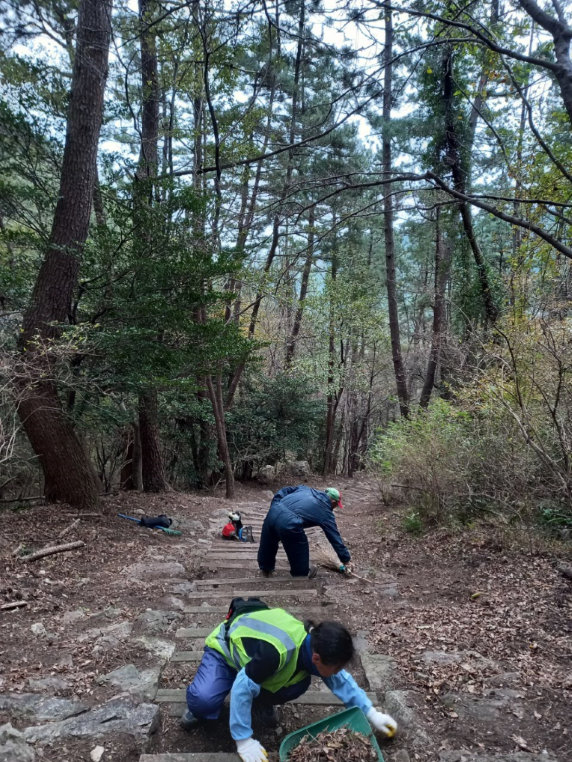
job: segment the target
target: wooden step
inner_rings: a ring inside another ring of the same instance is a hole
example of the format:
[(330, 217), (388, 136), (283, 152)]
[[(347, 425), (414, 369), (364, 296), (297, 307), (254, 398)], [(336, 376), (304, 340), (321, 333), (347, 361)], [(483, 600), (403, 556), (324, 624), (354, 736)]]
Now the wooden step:
[[(330, 604), (323, 606), (319, 606), (318, 602), (312, 601), (305, 607), (295, 606), (283, 606), (288, 612), (294, 615), (314, 616), (315, 615), (323, 617), (330, 612), (337, 608), (337, 604)], [(222, 604), (218, 606), (191, 606), (183, 608), (181, 613), (188, 614), (217, 614), (226, 615), (228, 612), (228, 604)], [(259, 594), (264, 601), (264, 595), (270, 591), (265, 591)], [(228, 599), (229, 604), (232, 597), (229, 592)], [(312, 605), (312, 610), (308, 607)]]
[(197, 662), (201, 661), (204, 654), (204, 650), (197, 650), (195, 651), (183, 651), (175, 652), (171, 657), (170, 662)]
[(256, 585), (262, 583), (266, 583), (279, 584), (284, 583), (302, 585), (310, 585), (310, 580), (306, 577), (296, 577), (275, 575), (268, 577), (260, 575), (255, 577), (238, 578), (234, 579), (230, 578), (223, 578), (219, 579), (215, 578), (196, 580), (196, 586), (205, 587), (225, 585)]
[[(205, 569), (211, 569), (215, 568), (224, 569), (238, 569), (236, 570), (251, 568), (258, 568), (257, 562), (255, 561), (246, 560), (242, 562), (236, 561), (227, 562), (215, 560), (211, 562), (205, 561), (201, 563), (200, 568)], [(290, 567), (286, 565), (278, 565), (274, 568), (278, 571), (288, 571)]]
[[(338, 706), (343, 704), (331, 691), (308, 691), (298, 698), (288, 703), (291, 704), (304, 704), (310, 706)], [(173, 689), (159, 689), (156, 695), (155, 702), (162, 704), (184, 704), (185, 701), (186, 689)], [(377, 702), (377, 697), (375, 693), (367, 692), (367, 695), (373, 703)], [(227, 696), (224, 703), (228, 703), (229, 699)]]
[[(251, 514), (246, 516), (246, 513), (242, 512), (242, 522), (244, 526), (253, 525), (257, 525), (261, 527), (264, 521), (265, 516)], [(224, 519), (209, 518), (209, 523), (216, 525), (224, 524)]]
[[(246, 591), (238, 589), (239, 590), (232, 591), (233, 597), (241, 596), (245, 598), (250, 597), (262, 597), (277, 596), (281, 597), (290, 596), (295, 596), (303, 598), (316, 596), (319, 592), (315, 589), (285, 590), (277, 589), (258, 590)], [(204, 590), (199, 593), (190, 593), (185, 595), (185, 599), (190, 600), (203, 600), (206, 596), (210, 599), (217, 598), (229, 599), (229, 591), (218, 591)]]
[[(237, 553), (228, 553), (224, 554), (216, 553), (209, 553), (208, 555), (209, 561), (239, 561), (243, 560), (248, 561), (252, 561), (256, 562), (257, 558), (256, 554), (249, 555)], [(278, 555), (278, 560), (282, 561), (286, 561), (286, 556), (281, 554)]]
[(214, 627), (200, 627), (196, 628), (180, 628), (176, 631), (175, 638), (184, 638), (188, 639), (199, 638), (205, 638), (213, 631)]
[[(232, 552), (258, 552), (259, 544), (257, 543), (217, 540), (213, 540), (210, 547), (212, 551), (221, 552), (227, 551)], [(280, 552), (284, 552), (281, 547)]]

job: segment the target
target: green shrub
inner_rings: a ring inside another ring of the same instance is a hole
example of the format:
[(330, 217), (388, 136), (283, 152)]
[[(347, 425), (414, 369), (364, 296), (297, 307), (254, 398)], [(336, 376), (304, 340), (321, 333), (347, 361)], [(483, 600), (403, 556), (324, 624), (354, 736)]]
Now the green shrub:
[(403, 530), (411, 534), (418, 535), (422, 533), (424, 528), (423, 522), (417, 512), (411, 512), (404, 517), (403, 522)]
[(498, 516), (511, 521), (536, 517), (544, 526), (572, 526), (572, 513), (559, 485), (531, 448), (526, 446), (514, 418), (505, 407), (496, 405), (464, 407), (462, 401), (448, 402), (437, 398), (426, 411), (420, 410), (408, 420), (399, 420), (378, 435), (370, 454), (370, 467), (377, 476), (385, 499), (402, 503), (411, 511), (405, 521), (407, 531), (413, 531), (414, 517), (418, 516), (423, 524), (440, 522), (452, 517), (466, 524), (480, 514)]
[(421, 522), (442, 521), (450, 507), (458, 502), (462, 494), (466, 493), (467, 478), (475, 455), (470, 433), (470, 417), (464, 412), (456, 409), (449, 403), (438, 399), (425, 411), (420, 411), (409, 419), (402, 419), (390, 425), (386, 432), (379, 435), (370, 453), (371, 466), (378, 476), (386, 492), (403, 494), (405, 503), (416, 508), (416, 515)]
[(325, 416), (323, 400), (316, 399), (316, 391), (309, 379), (282, 374), (272, 379), (260, 374), (250, 374), (242, 386), (240, 395), (233, 409), (227, 416), (227, 429), (231, 456), (239, 475), (248, 476), (255, 469), (266, 464), (275, 464), (286, 457), (287, 453), (299, 459), (307, 459), (309, 451), (315, 443), (319, 426)]

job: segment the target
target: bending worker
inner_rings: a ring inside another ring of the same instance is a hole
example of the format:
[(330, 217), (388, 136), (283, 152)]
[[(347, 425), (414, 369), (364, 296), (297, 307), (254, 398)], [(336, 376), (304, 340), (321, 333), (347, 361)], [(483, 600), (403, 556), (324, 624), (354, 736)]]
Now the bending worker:
[(311, 622), (302, 623), (284, 610), (265, 608), (240, 614), (240, 609), (228, 622), (223, 622), (207, 639), (203, 657), (194, 680), (187, 688), (187, 709), (181, 719), (181, 726), (189, 731), (201, 720), (216, 720), (225, 698), (230, 692), (230, 732), (237, 745), (237, 751), (243, 762), (267, 762), (267, 754), (263, 746), (253, 738), (252, 713), (265, 727), (276, 727), (278, 723), (275, 705), (286, 703), (304, 694), (310, 685), (312, 675), (321, 677), (328, 687), (346, 706), (362, 708), (373, 728), (387, 736), (393, 736), (398, 726), (390, 716), (375, 709), (366, 694), (344, 668), (354, 655), (352, 637), (346, 628), (338, 622), (326, 621), (316, 625)]
[(258, 565), (263, 574), (268, 575), (274, 570), (279, 541), (283, 544), (290, 566), (290, 572), (293, 577), (315, 576), (318, 568), (310, 565), (308, 541), (304, 529), (315, 526), (320, 526), (338, 556), (342, 566), (348, 564), (351, 558), (338, 530), (334, 514), (334, 507), (343, 508), (339, 491), (334, 488), (327, 488), (324, 492), (305, 486), (285, 487), (277, 492), (273, 497), (269, 511), (263, 523), (258, 554)]

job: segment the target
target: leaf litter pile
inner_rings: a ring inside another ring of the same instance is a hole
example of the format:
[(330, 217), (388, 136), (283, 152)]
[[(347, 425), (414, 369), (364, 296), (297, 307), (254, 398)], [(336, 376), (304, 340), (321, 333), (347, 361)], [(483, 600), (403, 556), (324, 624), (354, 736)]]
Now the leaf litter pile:
[(366, 736), (352, 731), (346, 727), (330, 732), (322, 732), (314, 738), (306, 736), (296, 748), (290, 753), (289, 762), (372, 762), (377, 760), (377, 755)]

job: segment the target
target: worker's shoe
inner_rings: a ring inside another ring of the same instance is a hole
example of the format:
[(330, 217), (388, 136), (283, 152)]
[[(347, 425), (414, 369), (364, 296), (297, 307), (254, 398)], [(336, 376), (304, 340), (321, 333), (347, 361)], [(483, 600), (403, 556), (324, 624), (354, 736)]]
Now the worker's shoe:
[(197, 725), (199, 721), (187, 708), (180, 719), (180, 726), (183, 730), (188, 731), (194, 729)]
[(269, 570), (271, 571), (263, 570), (259, 570), (262, 577), (269, 578), (275, 574), (275, 570)]
[(274, 728), (278, 727), (278, 715), (275, 706), (265, 703), (254, 701), (253, 704), (253, 714), (255, 719), (262, 725), (267, 728)]
[(318, 567), (314, 564), (310, 564), (308, 575), (309, 580), (310, 579), (314, 579), (317, 575), (318, 571)]

